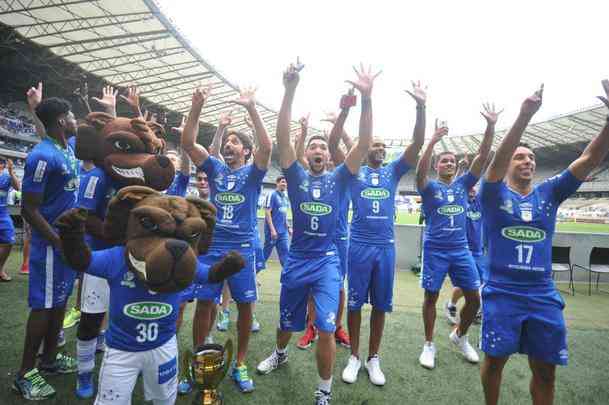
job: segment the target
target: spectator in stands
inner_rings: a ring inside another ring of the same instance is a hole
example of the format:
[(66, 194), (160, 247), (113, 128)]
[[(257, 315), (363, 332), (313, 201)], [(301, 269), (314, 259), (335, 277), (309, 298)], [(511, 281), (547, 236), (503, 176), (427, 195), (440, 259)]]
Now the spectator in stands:
[(15, 241), (14, 234), (14, 227), (7, 208), (7, 199), (10, 189), (20, 190), (20, 185), (18, 180), (13, 171), (13, 162), (0, 156), (0, 282), (6, 282), (11, 281), (11, 277), (4, 271), (4, 266)]

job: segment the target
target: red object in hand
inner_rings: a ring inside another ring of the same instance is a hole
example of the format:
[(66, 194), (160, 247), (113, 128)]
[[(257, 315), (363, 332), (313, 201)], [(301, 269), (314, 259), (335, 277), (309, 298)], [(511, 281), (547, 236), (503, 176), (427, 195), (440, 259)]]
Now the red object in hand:
[(343, 109), (352, 107), (356, 105), (357, 100), (357, 96), (355, 95), (348, 94), (342, 96), (340, 102), (340, 108)]

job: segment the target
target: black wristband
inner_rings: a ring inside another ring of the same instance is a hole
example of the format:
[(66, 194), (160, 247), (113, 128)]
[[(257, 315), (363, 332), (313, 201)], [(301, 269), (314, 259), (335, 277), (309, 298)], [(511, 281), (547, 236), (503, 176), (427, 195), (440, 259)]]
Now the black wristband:
[(417, 110), (424, 110), (426, 109), (426, 105), (424, 104), (417, 104), (416, 107)]
[(370, 105), (371, 103), (371, 97), (367, 96), (366, 97), (362, 97), (361, 102), (362, 106), (365, 105)]

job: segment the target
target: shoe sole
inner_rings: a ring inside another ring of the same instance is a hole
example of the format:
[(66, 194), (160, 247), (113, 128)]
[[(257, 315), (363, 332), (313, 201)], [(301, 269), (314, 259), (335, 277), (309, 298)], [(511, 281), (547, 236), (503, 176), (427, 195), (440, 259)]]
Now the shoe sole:
[(336, 340), (336, 343), (345, 348), (351, 348), (350, 344), (347, 344), (338, 340)]
[(435, 365), (433, 366), (431, 366), (425, 365), (420, 362), (419, 361), (420, 366), (428, 370), (432, 370), (435, 369)]
[(306, 350), (310, 348), (311, 346), (312, 348), (312, 343), (309, 343), (309, 344), (305, 346), (297, 344), (296, 347), (302, 350)]
[(370, 381), (373, 385), (378, 386), (384, 386), (386, 382), (384, 383), (379, 383), (373, 382), (370, 376), (370, 373), (366, 366), (365, 368), (366, 370)]
[(28, 397), (24, 395), (20, 389), (13, 384), (11, 387), (12, 392), (16, 395), (20, 395), (22, 397), (26, 400), (33, 401), (40, 401), (47, 400), (53, 398), (56, 394), (56, 392), (45, 397), (36, 398), (32, 397)]

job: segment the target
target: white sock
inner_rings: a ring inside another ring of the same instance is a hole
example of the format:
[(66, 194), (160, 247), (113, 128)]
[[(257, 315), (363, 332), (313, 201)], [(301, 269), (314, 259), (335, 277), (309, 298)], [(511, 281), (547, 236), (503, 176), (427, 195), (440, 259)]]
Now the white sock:
[(277, 353), (282, 354), (288, 353), (287, 352), (287, 347), (286, 347), (282, 349), (280, 349), (280, 348), (276, 346), (276, 349), (275, 349)]
[(79, 374), (90, 372), (92, 372), (95, 366), (95, 356), (97, 340), (97, 337), (90, 340), (85, 340), (77, 339), (77, 349), (78, 371)]
[(320, 378), (319, 384), (318, 385), (318, 389), (319, 389), (325, 392), (331, 392), (332, 381), (332, 377), (329, 378), (331, 379), (325, 380)]

